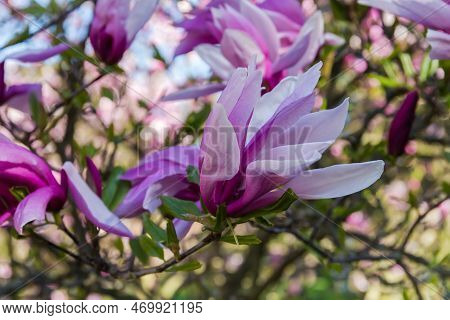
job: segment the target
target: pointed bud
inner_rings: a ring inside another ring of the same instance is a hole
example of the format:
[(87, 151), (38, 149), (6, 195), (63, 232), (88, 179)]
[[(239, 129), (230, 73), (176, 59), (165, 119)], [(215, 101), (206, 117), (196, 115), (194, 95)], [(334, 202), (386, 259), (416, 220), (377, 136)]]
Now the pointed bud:
[(415, 116), (415, 112), (419, 96), (417, 91), (411, 91), (406, 97), (403, 103), (397, 112), (392, 122), (389, 130), (388, 141), (388, 151), (390, 155), (398, 156), (404, 153), (405, 146), (406, 146), (409, 140), (410, 133)]

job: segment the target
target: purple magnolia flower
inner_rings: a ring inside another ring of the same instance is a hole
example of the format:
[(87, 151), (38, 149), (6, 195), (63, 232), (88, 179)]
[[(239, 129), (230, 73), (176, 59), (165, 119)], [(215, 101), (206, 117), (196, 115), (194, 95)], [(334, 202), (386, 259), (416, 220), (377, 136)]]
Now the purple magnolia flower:
[(59, 44), (59, 45), (43, 50), (28, 50), (25, 52), (21, 52), (10, 55), (0, 62), (0, 105), (7, 103), (12, 107), (27, 113), (29, 112), (29, 107), (30, 95), (34, 94), (38, 102), (42, 100), (41, 84), (20, 84), (12, 85), (8, 87), (5, 82), (5, 63), (8, 59), (12, 60), (12, 59), (24, 62), (39, 62), (66, 51), (69, 47), (65, 44)]
[(133, 235), (129, 229), (122, 223), (120, 219), (109, 210), (101, 199), (101, 176), (97, 169), (91, 160), (87, 158), (88, 177), (92, 182), (97, 192), (93, 192), (88, 185), (82, 178), (72, 163), (66, 162), (63, 166), (63, 171), (67, 178), (69, 193), (73, 201), (80, 211), (85, 215), (88, 220), (96, 226), (110, 233), (126, 237), (133, 237)]
[(388, 148), (389, 154), (396, 156), (403, 154), (406, 146), (409, 140), (409, 137), (412, 127), (415, 116), (415, 112), (419, 96), (417, 91), (411, 91), (406, 97), (404, 101), (395, 116), (392, 122), (389, 130), (388, 139)]
[(66, 198), (65, 188), (56, 181), (50, 168), (46, 162), (35, 154), (24, 148), (17, 145), (4, 136), (0, 134), (0, 147), (2, 151), (0, 154), (0, 226), (13, 225), (18, 232), (22, 233), (23, 226), (30, 222), (37, 220), (41, 221), (45, 220), (45, 215), (47, 211), (59, 210), (64, 205)]
[[(197, 185), (188, 181), (186, 175), (189, 166), (198, 166), (199, 152), (198, 148), (193, 146), (177, 146), (151, 153), (144, 158), (137, 167), (130, 169), (121, 178), (131, 182), (133, 187), (130, 190), (116, 210), (117, 217), (133, 217), (147, 210), (151, 212), (158, 208), (161, 204), (159, 197), (162, 195), (167, 195), (174, 196), (181, 199), (195, 201), (199, 200), (199, 190)], [(174, 222), (179, 238), (183, 238), (189, 230), (191, 224), (187, 222), (176, 219)]]
[(90, 41), (98, 57), (104, 62), (108, 64), (115, 64), (120, 61), (124, 53), (130, 46), (139, 30), (142, 28), (152, 15), (157, 5), (158, 0), (135, 0), (132, 8), (130, 8), (131, 4), (131, 0), (98, 0), (95, 9), (94, 17), (90, 31)]
[[(290, 187), (301, 199), (316, 199), (340, 197), (357, 192), (371, 185), (381, 176), (384, 166), (383, 161), (338, 165), (320, 169), (309, 170), (308, 167), (320, 159), (323, 153), (335, 140), (344, 128), (348, 110), (348, 99), (334, 109), (310, 113), (315, 101), (314, 90), (320, 76), (321, 63), (314, 66), (302, 75), (286, 77), (271, 91), (261, 96), (262, 70), (256, 70), (255, 66), (237, 69), (232, 75), (207, 121), (200, 147), (185, 147), (193, 157), (188, 160), (178, 147), (170, 148), (163, 151), (164, 155), (172, 154), (173, 157), (159, 155), (160, 163), (168, 166), (165, 170), (155, 170), (148, 174), (144, 169), (146, 161), (155, 161), (146, 158), (139, 167), (128, 173), (126, 178), (135, 182), (136, 187), (128, 196), (135, 199), (135, 207), (153, 209), (160, 204), (158, 196), (164, 194), (179, 196), (181, 191), (192, 190), (185, 178), (184, 170), (188, 164), (198, 165), (200, 175), (199, 180), (201, 199), (210, 212), (214, 214), (220, 205), (225, 204), (228, 216), (239, 216), (275, 203)], [(120, 214), (136, 212), (130, 209), (124, 211)], [(168, 181), (176, 175), (176, 179)], [(144, 179), (148, 179), (144, 185)]]
[(381, 9), (423, 25), (430, 29), (427, 34), (427, 38), (432, 48), (429, 56), (433, 59), (450, 59), (450, 1), (446, 0), (363, 0), (359, 0), (359, 3)]
[[(256, 57), (257, 68), (263, 71), (265, 87), (270, 90), (286, 75), (295, 75), (304, 70), (315, 58), (320, 47), (327, 41), (333, 44), (341, 44), (343, 40), (333, 35), (324, 33), (324, 24), (322, 14), (319, 10), (307, 19), (298, 0), (267, 0), (256, 4), (249, 0), (213, 0), (203, 9), (198, 9), (193, 12), (194, 17), (177, 24), (186, 30), (186, 36), (181, 42), (175, 51), (175, 55), (183, 54), (195, 50), (205, 62), (209, 64), (214, 73), (223, 80), (228, 80), (236, 67), (246, 67)], [(184, 96), (177, 92), (175, 96), (167, 96), (164, 100), (170, 100), (196, 97), (191, 88)], [(205, 88), (201, 87), (197, 96), (204, 95)], [(223, 90), (213, 83), (218, 91)]]

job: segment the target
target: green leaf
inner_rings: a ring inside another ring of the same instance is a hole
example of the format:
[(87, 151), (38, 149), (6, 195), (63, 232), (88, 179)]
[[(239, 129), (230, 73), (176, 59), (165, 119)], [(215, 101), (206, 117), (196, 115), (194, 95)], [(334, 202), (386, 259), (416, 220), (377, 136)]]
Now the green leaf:
[(167, 269), (166, 272), (189, 271), (193, 271), (198, 269), (202, 266), (201, 263), (196, 260), (194, 260), (181, 264), (179, 264)]
[(174, 254), (177, 259), (179, 258), (179, 252), (180, 248), (179, 246), (179, 242), (174, 225), (171, 219), (167, 221), (166, 233), (166, 237), (167, 241), (166, 240), (166, 245)]
[(114, 101), (114, 94), (113, 90), (110, 90), (112, 89), (106, 87), (102, 87), (101, 90), (101, 96), (104, 97), (105, 97), (111, 100), (112, 101)]
[(162, 205), (164, 212), (169, 214), (174, 217), (184, 220), (193, 220), (189, 219), (189, 215), (198, 216), (196, 217), (203, 215), (195, 203), (190, 201), (182, 200), (173, 197), (165, 196), (160, 197)]
[(151, 239), (149, 235), (146, 234), (139, 237), (139, 239), (140, 245), (147, 255), (157, 257), (161, 259), (162, 260), (164, 260), (164, 252), (161, 246), (153, 240)]
[(197, 112), (193, 112), (188, 116), (186, 121), (185, 126), (188, 127), (195, 129), (196, 131), (200, 129), (205, 122), (209, 115), (211, 111), (211, 106), (210, 104), (206, 104), (203, 108), (203, 109)]
[(29, 26), (26, 26), (24, 30), (23, 30), (12, 38), (12, 39), (3, 46), (4, 48), (21, 42), (27, 39), (30, 35), (30, 33)]
[(213, 229), (216, 232), (222, 232), (224, 228), (225, 228), (227, 223), (226, 220), (227, 216), (226, 209), (225, 205), (220, 205), (217, 210), (216, 217), (216, 221), (215, 225)]
[(199, 175), (198, 168), (195, 167), (191, 165), (190, 164), (187, 168), (187, 180), (192, 183), (199, 185), (200, 181)]
[(40, 130), (43, 130), (47, 124), (47, 119), (48, 117), (46, 111), (40, 102), (34, 94), (30, 94), (29, 98), (31, 115), (32, 118), (35, 123)]
[(377, 74), (373, 73), (371, 73), (367, 75), (367, 77), (375, 79), (379, 81), (383, 87), (388, 88), (398, 88), (403, 86), (402, 83), (401, 83), (394, 79)]
[(431, 60), (428, 54), (428, 53), (424, 55), (421, 66), (419, 78), (420, 82), (424, 82), (428, 77), (431, 65)]
[(112, 170), (105, 184), (102, 195), (103, 201), (109, 209), (114, 208), (114, 204), (121, 200), (120, 195), (124, 195), (124, 192), (128, 190), (128, 183), (119, 179), (123, 172), (123, 169), (119, 167), (112, 168)]
[[(255, 235), (241, 235), (243, 236), (236, 235), (238, 236), (230, 235), (225, 235), (227, 236), (223, 236), (220, 240), (224, 242), (236, 245), (257, 245), (261, 243), (261, 240)], [(237, 238), (237, 243), (236, 241)]]
[(25, 186), (14, 186), (9, 189), (10, 194), (19, 202), (23, 200), (29, 193), (29, 191), (27, 187)]
[(113, 244), (115, 248), (119, 250), (120, 254), (122, 255), (124, 251), (124, 247), (122, 239), (119, 237), (118, 237), (114, 240), (114, 244)]
[(133, 253), (143, 264), (146, 264), (148, 261), (149, 256), (148, 255), (144, 249), (142, 247), (139, 238), (135, 238), (130, 240), (130, 246)]
[(291, 189), (288, 189), (279, 200), (278, 200), (273, 204), (267, 207), (251, 212), (240, 218), (239, 218), (233, 222), (238, 224), (246, 222), (251, 219), (264, 216), (286, 211), (291, 205), (294, 202), (299, 198)]
[(150, 218), (148, 215), (143, 215), (143, 223), (145, 232), (149, 234), (152, 238), (153, 239), (158, 242), (163, 242), (167, 239), (165, 231), (154, 223)]
[(256, 217), (255, 220), (258, 223), (262, 225), (270, 227), (273, 226), (273, 223), (265, 217), (263, 216), (258, 216), (260, 217)]
[(412, 60), (410, 55), (405, 53), (401, 53), (403, 54), (400, 54), (400, 58), (402, 65), (402, 67), (405, 73), (408, 77), (413, 77), (415, 73), (414, 64), (413, 66)]

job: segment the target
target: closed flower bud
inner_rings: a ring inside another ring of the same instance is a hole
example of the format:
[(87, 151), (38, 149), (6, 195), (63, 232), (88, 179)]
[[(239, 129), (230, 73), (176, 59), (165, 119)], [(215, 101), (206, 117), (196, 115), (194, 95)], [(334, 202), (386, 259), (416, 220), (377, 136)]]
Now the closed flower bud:
[(411, 91), (406, 97), (403, 103), (400, 108), (397, 112), (392, 122), (389, 130), (388, 143), (388, 151), (390, 155), (398, 156), (404, 153), (405, 147), (409, 140), (410, 133), (415, 116), (415, 112), (419, 96), (417, 91)]
[(145, 24), (151, 16), (156, 7), (158, 0), (141, 0), (135, 1), (133, 7), (130, 8), (131, 0), (99, 0), (96, 6), (93, 20), (90, 31), (90, 41), (98, 57), (105, 63), (110, 65), (118, 63), (127, 49), (129, 48), (137, 33)]

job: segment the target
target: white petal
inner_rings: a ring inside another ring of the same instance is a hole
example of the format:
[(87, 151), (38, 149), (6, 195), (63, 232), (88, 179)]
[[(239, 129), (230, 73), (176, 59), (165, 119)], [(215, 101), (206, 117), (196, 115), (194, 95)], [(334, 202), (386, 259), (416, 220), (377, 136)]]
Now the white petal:
[(298, 120), (293, 127), (297, 136), (302, 139), (297, 143), (316, 142), (321, 142), (335, 140), (341, 133), (345, 125), (348, 112), (349, 100), (347, 97), (337, 108), (316, 112), (305, 115)]
[(358, 192), (368, 187), (378, 180), (383, 172), (384, 166), (384, 161), (372, 161), (370, 162), (338, 165), (325, 168), (312, 170), (303, 172), (284, 186), (286, 190), (290, 187), (301, 199), (323, 199), (341, 197)]
[(228, 79), (235, 68), (223, 55), (219, 47), (214, 45), (208, 44), (201, 44), (194, 49), (197, 53), (211, 68), (216, 75), (225, 80)]

